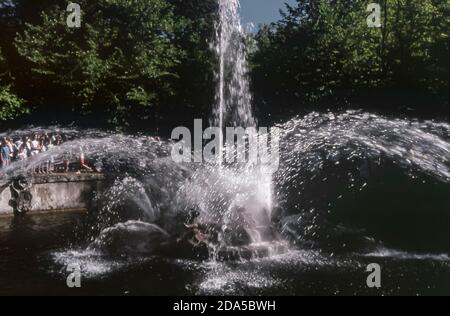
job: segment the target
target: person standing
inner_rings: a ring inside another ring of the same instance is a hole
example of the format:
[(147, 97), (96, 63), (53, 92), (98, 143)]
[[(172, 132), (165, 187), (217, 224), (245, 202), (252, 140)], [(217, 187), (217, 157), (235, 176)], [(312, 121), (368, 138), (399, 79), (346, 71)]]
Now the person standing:
[(1, 141), (0, 150), (0, 167), (3, 168), (8, 166), (10, 162), (11, 151), (6, 139), (4, 137)]
[(24, 136), (22, 139), (22, 143), (24, 143), (21, 145), (24, 145), (26, 150), (26, 154), (27, 158), (31, 157), (31, 145), (30, 141), (28, 137)]
[(27, 144), (23, 142), (19, 148), (19, 149), (17, 157), (19, 161), (23, 161), (27, 159), (28, 155), (28, 151)]
[(39, 139), (37, 134), (35, 134), (31, 142), (31, 155), (33, 156), (39, 154), (41, 150), (40, 145)]
[(13, 141), (10, 137), (6, 137), (6, 141), (8, 146), (10, 150), (10, 162), (12, 161), (15, 150)]
[(22, 142), (20, 138), (15, 138), (13, 142), (12, 143), (14, 148), (13, 161), (17, 161), (20, 160), (19, 157), (20, 149), (22, 145)]
[[(39, 140), (39, 153), (43, 153), (47, 151), (47, 149), (45, 145), (45, 138), (46, 137), (42, 136), (41, 137)], [(46, 162), (41, 164), (40, 164), (37, 170), (37, 173), (48, 173), (48, 163)]]

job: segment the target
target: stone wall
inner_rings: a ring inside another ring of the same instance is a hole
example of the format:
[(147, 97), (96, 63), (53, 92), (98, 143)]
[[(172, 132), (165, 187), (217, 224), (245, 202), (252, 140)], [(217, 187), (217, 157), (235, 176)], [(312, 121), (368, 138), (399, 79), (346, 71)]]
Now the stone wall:
[[(41, 175), (34, 175), (32, 179), (31, 194), (33, 195), (31, 212), (61, 211), (68, 210), (87, 210), (93, 207), (93, 199), (95, 192), (101, 192), (108, 181), (108, 177), (103, 174), (92, 174), (63, 174)], [(6, 188), (0, 195), (0, 215), (12, 214), (13, 210), (9, 205), (9, 201), (11, 197), (10, 189)]]

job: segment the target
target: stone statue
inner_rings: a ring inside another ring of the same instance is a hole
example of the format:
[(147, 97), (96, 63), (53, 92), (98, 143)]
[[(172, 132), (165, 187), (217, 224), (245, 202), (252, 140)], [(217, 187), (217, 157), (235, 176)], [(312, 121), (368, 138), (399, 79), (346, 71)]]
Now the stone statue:
[(8, 204), (13, 208), (14, 216), (23, 215), (30, 211), (32, 206), (32, 199), (33, 197), (30, 191), (31, 186), (25, 177), (21, 176), (15, 178), (11, 181), (9, 186), (11, 193), (11, 198)]

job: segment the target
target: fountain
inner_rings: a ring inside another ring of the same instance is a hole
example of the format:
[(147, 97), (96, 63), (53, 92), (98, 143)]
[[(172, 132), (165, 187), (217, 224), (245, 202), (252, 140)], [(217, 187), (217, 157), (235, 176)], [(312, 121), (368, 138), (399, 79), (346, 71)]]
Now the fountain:
[(244, 42), (244, 32), (241, 24), (239, 11), (240, 7), (240, 0), (219, 0), (219, 20), (216, 25), (216, 34), (215, 49), (219, 64), (217, 75), (216, 103), (212, 113), (211, 125), (219, 127), (223, 134), (225, 126), (237, 126), (245, 128), (251, 126), (255, 126), (257, 122), (252, 113), (252, 97), (247, 76), (248, 71), (247, 69), (246, 50)]
[[(396, 267), (403, 273), (405, 268), (396, 266), (414, 260), (428, 261), (434, 274), (437, 266), (448, 274), (448, 217), (450, 170), (450, 125), (445, 122), (386, 117), (362, 111), (312, 113), (280, 123), (280, 166), (276, 173), (267, 172), (261, 164), (225, 164), (221, 158), (212, 163), (178, 163), (171, 158), (173, 143), (142, 135), (130, 135), (83, 129), (54, 127), (15, 131), (11, 134), (43, 132), (64, 134), (70, 136), (67, 142), (22, 163), (17, 162), (2, 170), (0, 189), (5, 195), (9, 194), (5, 180), (29, 175), (36, 166), (53, 158), (59, 160), (82, 147), (92, 165), (110, 178), (105, 179), (100, 175), (92, 175), (92, 187), (101, 180), (101, 189), (86, 189), (95, 195), (95, 210), (89, 206), (89, 214), (75, 226), (74, 235), (39, 252), (39, 264), (26, 266), (40, 271), (45, 258), (51, 257), (51, 262), (44, 268), (60, 280), (60, 272), (65, 278), (66, 266), (75, 263), (81, 266), (85, 277), (114, 290), (124, 290), (113, 282), (122, 273), (132, 277), (131, 290), (160, 294), (165, 285), (169, 294), (245, 294), (302, 293), (312, 285), (305, 281), (322, 270), (326, 275), (335, 274), (335, 282), (355, 283), (361, 281), (361, 274), (368, 262), (382, 257), (388, 268)], [(228, 127), (256, 127), (258, 123), (252, 112), (252, 98), (248, 84), (243, 30), (239, 21), (239, 0), (220, 0), (215, 47), (218, 56), (216, 101), (213, 108), (210, 126), (219, 126), (222, 132)], [(51, 199), (56, 203), (76, 202), (78, 196), (85, 196), (84, 188), (75, 196), (73, 187), (62, 191), (59, 182), (74, 182), (75, 173), (67, 180), (65, 175), (57, 184), (49, 184), (45, 176), (34, 176), (32, 196), (42, 186), (62, 195)], [(311, 287), (334, 292), (336, 287), (325, 288), (322, 280)], [(367, 293), (365, 287), (355, 290), (352, 286), (348, 293)], [(139, 280), (153, 280), (152, 284), (142, 287)], [(176, 276), (186, 284), (168, 282)], [(0, 208), (7, 202), (0, 194)], [(411, 270), (422, 278), (421, 271)], [(388, 286), (385, 294), (393, 294)], [(14, 249), (8, 245), (2, 249)]]
[(248, 72), (244, 39), (245, 34), (241, 24), (239, 12), (240, 6), (239, 0), (219, 0), (219, 20), (216, 26), (216, 41), (215, 48), (219, 63), (217, 78), (218, 82), (216, 94), (216, 104), (213, 110), (213, 117), (211, 121), (212, 125), (221, 127), (222, 129), (226, 126), (237, 126), (242, 127), (255, 126), (257, 122), (252, 113), (252, 96), (250, 92), (248, 77)]
[[(166, 197), (173, 200), (161, 214), (160, 218), (151, 220), (158, 223), (168, 240), (161, 243), (161, 247), (151, 247), (152, 251), (156, 251), (168, 256), (179, 256), (228, 260), (251, 259), (257, 257), (264, 257), (285, 252), (288, 245), (281, 240), (272, 224), (273, 197), (272, 174), (267, 167), (260, 164), (223, 164), (223, 155), (218, 155), (218, 159), (211, 164), (203, 163), (200, 167), (184, 164), (183, 168), (188, 168), (189, 173), (179, 185), (173, 197)], [(249, 87), (244, 34), (240, 21), (238, 0), (219, 0), (219, 20), (216, 25), (216, 51), (218, 58), (216, 102), (213, 108), (210, 124), (219, 129), (222, 136), (226, 127), (256, 127), (257, 122), (252, 113), (252, 98)], [(136, 222), (131, 226), (120, 223), (103, 231), (94, 243), (94, 248), (106, 243), (105, 248), (111, 249), (110, 241), (118, 239), (110, 236), (131, 227), (136, 227)], [(133, 249), (148, 249), (150, 248), (136, 245)], [(182, 167), (178, 164), (173, 166), (173, 172)], [(142, 239), (128, 236), (131, 242)], [(111, 203), (108, 207), (117, 207), (116, 203)], [(221, 146), (220, 152), (228, 148)], [(121, 187), (122, 183), (118, 183), (114, 187)], [(117, 198), (117, 192), (110, 195)], [(149, 225), (143, 225), (144, 231)]]
[[(216, 166), (218, 177), (212, 181), (220, 184), (220, 188), (232, 194), (226, 200), (218, 201), (209, 207), (206, 218), (220, 224), (219, 231), (219, 244), (215, 246), (214, 253), (221, 259), (233, 259), (258, 257), (283, 252), (286, 248), (284, 243), (274, 241), (277, 239), (271, 225), (272, 201), (272, 184), (271, 173), (259, 164), (228, 165), (223, 169), (223, 154), (220, 154)], [(226, 127), (239, 127), (245, 129), (249, 127), (257, 127), (257, 121), (252, 112), (252, 96), (249, 85), (245, 41), (245, 33), (241, 24), (240, 15), (240, 0), (219, 0), (219, 20), (216, 25), (216, 39), (215, 48), (219, 63), (217, 75), (216, 103), (212, 112), (211, 125), (219, 128), (222, 134), (220, 139), (224, 139), (223, 134)], [(218, 197), (224, 192), (217, 192)], [(226, 146), (234, 145), (227, 142)], [(200, 204), (206, 204), (202, 200)]]
[[(160, 294), (164, 285), (172, 285), (163, 293), (208, 294), (239, 294), (243, 287), (256, 295), (280, 290), (276, 282), (290, 286), (279, 293), (301, 293), (305, 279), (311, 279), (310, 270), (336, 274), (337, 280), (354, 281), (350, 275), (359, 275), (366, 261), (382, 257), (390, 268), (398, 263), (411, 262), (411, 258), (427, 258), (434, 272), (435, 260), (447, 262), (449, 257), (438, 255), (449, 251), (450, 245), (445, 235), (448, 231), (448, 216), (450, 172), (450, 124), (440, 122), (389, 118), (361, 111), (338, 113), (312, 113), (303, 117), (295, 117), (281, 125), (280, 168), (274, 175), (259, 172), (258, 168), (175, 163), (171, 158), (171, 143), (163, 140), (159, 142), (149, 137), (56, 127), (33, 129), (29, 133), (41, 130), (74, 136), (65, 143), (27, 161), (24, 165), (15, 163), (3, 171), (10, 176), (25, 174), (37, 164), (55, 156), (57, 160), (68, 152), (83, 148), (91, 164), (114, 176), (110, 185), (96, 195), (99, 211), (93, 210), (54, 244), (46, 245), (38, 254), (40, 258), (48, 258), (50, 249), (50, 263), (26, 264), (34, 269), (45, 269), (60, 280), (60, 272), (65, 278), (67, 265), (76, 263), (82, 267), (83, 277), (96, 283), (111, 284), (121, 270), (138, 279), (153, 279), (154, 284), (144, 287), (131, 284), (132, 290)], [(196, 250), (175, 242), (183, 229), (186, 217), (193, 210), (199, 213), (200, 223), (212, 224), (210, 230), (220, 228), (221, 237), (208, 249)], [(262, 216), (250, 243), (236, 245), (228, 228), (234, 229), (243, 209), (251, 215), (260, 214), (259, 210), (277, 211), (276, 218)], [(188, 274), (193, 280), (192, 287), (179, 291), (168, 281), (175, 275), (181, 278)], [(283, 255), (270, 256), (283, 251), (272, 238), (264, 237), (265, 226), (278, 239), (289, 240), (289, 252)], [(406, 244), (420, 238), (421, 251), (391, 245)], [(52, 235), (53, 227), (43, 224), (42, 230)], [(239, 261), (263, 256), (264, 260)], [(386, 235), (383, 231), (396, 232), (400, 229), (402, 233)], [(10, 257), (15, 258), (16, 248), (11, 248)], [(104, 285), (114, 291), (124, 288)], [(285, 280), (286, 270), (294, 279)], [(23, 235), (22, 231), (13, 235), (15, 239)], [(160, 280), (159, 272), (167, 271)], [(314, 285), (323, 291), (322, 284)]]
[[(153, 241), (158, 240), (161, 245), (127, 247), (171, 254), (179, 252), (180, 242), (174, 242), (190, 230), (196, 231), (190, 240), (208, 236), (202, 248), (184, 243), (181, 246), (203, 256), (224, 259), (251, 258), (257, 256), (266, 256), (284, 251), (286, 245), (279, 240), (272, 223), (273, 198), (272, 174), (266, 166), (254, 162), (250, 163), (223, 164), (223, 154), (211, 164), (203, 163), (200, 167), (187, 163), (176, 163), (169, 155), (171, 144), (164, 142), (151, 141), (144, 137), (131, 138), (123, 135), (87, 130), (83, 131), (57, 128), (72, 140), (32, 158), (25, 163), (17, 163), (4, 170), (9, 178), (25, 176), (34, 185), (30, 188), (31, 206), (27, 208), (32, 211), (64, 209), (89, 209), (96, 218), (95, 229), (90, 237), (94, 241), (90, 247), (101, 248), (108, 252), (123, 247), (114, 244), (122, 238), (121, 245), (143, 239)], [(257, 121), (252, 112), (252, 97), (249, 86), (244, 33), (239, 16), (240, 0), (219, 0), (215, 45), (218, 61), (216, 102), (213, 107), (210, 124), (219, 128), (222, 134), (227, 127), (257, 128)], [(39, 176), (33, 173), (36, 167), (51, 160), (63, 161), (65, 157), (81, 151), (89, 154), (89, 158), (97, 170), (102, 170), (104, 174), (62, 175)], [(0, 198), (0, 212), (7, 208), (10, 199), (8, 190)], [(117, 148), (134, 148), (134, 152), (125, 151), (121, 152)], [(145, 234), (148, 229), (148, 235), (158, 234), (157, 238), (152, 239)], [(185, 223), (189, 220), (193, 221), (187, 230)], [(220, 153), (227, 149), (228, 145), (220, 148)], [(195, 212), (196, 220), (189, 219)], [(114, 239), (113, 235), (126, 236)]]

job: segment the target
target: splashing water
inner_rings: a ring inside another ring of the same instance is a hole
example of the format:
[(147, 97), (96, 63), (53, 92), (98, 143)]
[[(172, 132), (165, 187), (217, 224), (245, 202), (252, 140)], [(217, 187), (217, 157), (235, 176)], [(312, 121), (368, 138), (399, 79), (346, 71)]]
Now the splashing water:
[[(425, 189), (423, 182), (436, 183), (430, 192), (443, 191), (435, 201), (427, 200), (431, 208), (440, 208), (447, 213), (448, 187), (450, 171), (450, 125), (446, 123), (390, 118), (362, 112), (351, 111), (342, 113), (312, 113), (304, 117), (298, 117), (280, 125), (280, 169), (273, 176), (258, 169), (240, 170), (204, 165), (174, 163), (170, 156), (172, 143), (164, 141), (158, 142), (146, 137), (67, 129), (58, 130), (71, 140), (25, 162), (33, 165), (46, 161), (52, 154), (56, 159), (82, 147), (90, 163), (101, 166), (104, 172), (116, 174), (117, 178), (105, 192), (99, 195), (100, 209), (92, 218), (76, 228), (78, 237), (66, 251), (57, 250), (54, 255), (57, 265), (73, 260), (84, 264), (88, 275), (106, 274), (135, 264), (143, 258), (157, 254), (161, 245), (174, 246), (169, 241), (179, 234), (181, 219), (192, 209), (199, 210), (201, 223), (215, 223), (223, 233), (223, 239), (218, 243), (233, 244), (228, 229), (233, 228), (240, 219), (233, 210), (244, 208), (253, 218), (261, 210), (267, 210), (268, 217), (256, 217), (254, 226), (259, 228), (256, 232), (249, 229), (252, 243), (283, 237), (290, 241), (293, 249), (350, 253), (363, 252), (370, 258), (381, 249), (400, 249), (389, 253), (400, 261), (407, 257), (446, 260), (450, 251), (447, 238), (441, 238), (441, 247), (426, 249), (416, 254), (387, 243), (388, 239), (370, 234), (364, 225), (354, 227), (352, 223), (336, 223), (330, 220), (338, 204), (348, 196), (362, 196), (364, 200), (372, 197), (377, 200), (389, 193), (388, 178), (374, 192), (370, 191), (381, 169), (383, 179), (393, 173), (418, 194)], [(215, 282), (224, 278), (215, 267), (199, 285), (199, 291), (220, 291), (221, 285)], [(266, 282), (263, 276), (253, 275), (251, 281), (237, 271), (232, 273), (236, 286), (246, 282)], [(14, 163), (6, 170), (8, 175), (16, 175), (30, 170), (31, 166)], [(419, 205), (413, 205), (423, 218), (420, 222), (424, 230), (427, 218), (434, 215)], [(375, 210), (384, 216), (380, 218), (380, 227), (387, 229), (386, 215), (395, 220), (395, 213), (386, 214), (382, 208)], [(429, 237), (428, 245), (437, 244), (438, 232), (418, 234), (414, 229), (414, 234)], [(276, 264), (296, 265), (282, 256), (275, 256), (270, 259)], [(402, 226), (414, 225), (416, 218), (401, 217)], [(363, 218), (368, 215), (365, 206), (351, 215)], [(333, 265), (334, 258), (326, 256), (322, 259)], [(441, 230), (446, 234), (445, 220), (441, 220)], [(403, 203), (412, 196), (403, 197), (395, 194)], [(45, 129), (49, 134), (58, 129)], [(302, 255), (302, 261), (310, 257)], [(233, 286), (225, 282), (224, 287)]]
[[(404, 238), (403, 244), (418, 243), (420, 239), (426, 239), (439, 246), (439, 251), (449, 249), (448, 239), (441, 234), (426, 234), (426, 223), (433, 226), (434, 216), (439, 217), (443, 220), (447, 217), (446, 204), (450, 180), (450, 124), (444, 123), (403, 119), (393, 119), (359, 111), (350, 111), (342, 113), (312, 113), (304, 117), (295, 118), (281, 126), (282, 133), (280, 167), (274, 181), (282, 220), (281, 229), (284, 235), (292, 237), (293, 242), (306, 247), (318, 247), (322, 249), (350, 249), (352, 244), (358, 249), (377, 246), (372, 238), (363, 235), (368, 224), (372, 230), (381, 233), (391, 227), (397, 230), (395, 243)], [(360, 227), (354, 231), (337, 224), (337, 218), (343, 218), (361, 221)], [(416, 208), (426, 201), (423, 209), (434, 210), (426, 215)], [(422, 224), (420, 228), (424, 233), (419, 235), (414, 231), (418, 219)], [(392, 222), (382, 222), (388, 215)], [(334, 218), (334, 223), (330, 224), (328, 218)], [(408, 208), (412, 209), (408, 213), (404, 213)]]
[(218, 126), (222, 130), (227, 126), (234, 126), (243, 127), (256, 126), (257, 122), (252, 113), (252, 94), (250, 93), (246, 55), (246, 49), (244, 41), (245, 34), (241, 25), (239, 12), (240, 6), (239, 0), (219, 0), (219, 21), (216, 26), (216, 43), (215, 47), (219, 62), (219, 69), (217, 75), (218, 84), (216, 94), (216, 104), (213, 110), (212, 126)]
[[(95, 130), (79, 130), (75, 128), (37, 128), (33, 130), (10, 132), (14, 135), (48, 132), (57, 132), (68, 136), (68, 141), (23, 163), (17, 162), (2, 171), (1, 181), (23, 174), (30, 175), (37, 166), (50, 160), (60, 161), (83, 150), (91, 164), (103, 172), (117, 175), (111, 186), (98, 196), (99, 210), (90, 221), (78, 227), (80, 240), (74, 241), (69, 250), (54, 253), (57, 263), (64, 263), (77, 260), (89, 266), (88, 270), (95, 274), (120, 269), (125, 263), (116, 257), (127, 256), (131, 258), (160, 254), (161, 247), (174, 248), (170, 255), (183, 253), (173, 241), (182, 231), (186, 218), (193, 209), (199, 212), (198, 221), (219, 233), (208, 254), (214, 256), (224, 247), (256, 245), (265, 244), (269, 250), (273, 242), (283, 238), (302, 251), (315, 247), (314, 251), (303, 254), (297, 264), (326, 265), (330, 257), (311, 254), (317, 251), (359, 251), (369, 254), (376, 254), (384, 240), (377, 240), (361, 227), (332, 222), (333, 211), (346, 195), (359, 196), (371, 186), (371, 182), (380, 171), (393, 172), (407, 183), (420, 189), (423, 181), (437, 181), (446, 193), (450, 182), (450, 124), (406, 119), (394, 119), (364, 112), (350, 111), (342, 113), (312, 113), (304, 117), (298, 117), (278, 126), (280, 130), (280, 169), (273, 175), (260, 166), (223, 166), (220, 160), (216, 165), (177, 164), (171, 158), (172, 143), (165, 141), (156, 141), (148, 137), (109, 133)], [(219, 0), (219, 21), (216, 26), (216, 50), (219, 62), (217, 77), (218, 85), (211, 124), (223, 129), (227, 126), (249, 127), (258, 125), (252, 113), (252, 97), (249, 89), (243, 30), (239, 19), (239, 0)], [(223, 275), (221, 263), (214, 262), (211, 277), (200, 284), (200, 291), (222, 291), (227, 277), (234, 282), (255, 282), (265, 287), (279, 282), (256, 275), (246, 276), (230, 271)], [(277, 256), (267, 259), (292, 266), (297, 257), (288, 254), (286, 258)], [(389, 251), (392, 256), (406, 257), (405, 252)], [(374, 194), (386, 194), (387, 190), (381, 187)], [(439, 260), (447, 260), (448, 255), (438, 255)], [(118, 264), (107, 264), (102, 260), (110, 260)], [(419, 184), (412, 183), (415, 178), (421, 180)], [(413, 254), (411, 258), (422, 258)]]
[[(238, 229), (245, 231), (251, 239), (247, 242), (256, 244), (273, 240), (275, 235), (270, 231), (272, 204), (272, 181), (271, 174), (261, 166), (248, 165), (240, 166), (229, 166), (225, 169), (220, 168), (222, 161), (218, 161), (218, 165), (207, 171), (210, 175), (206, 177), (200, 175), (200, 178), (207, 179), (206, 187), (217, 188), (206, 195), (190, 190), (185, 194), (191, 199), (197, 199), (196, 203), (203, 206), (206, 214), (214, 214), (208, 220), (221, 224), (220, 235), (223, 244), (231, 245), (236, 236), (233, 237)], [(219, 61), (218, 82), (216, 96), (216, 101), (211, 122), (215, 126), (219, 126), (221, 131), (228, 126), (247, 128), (248, 127), (256, 127), (257, 121), (252, 112), (252, 96), (249, 86), (245, 39), (246, 35), (242, 27), (239, 14), (240, 6), (239, 0), (219, 0), (219, 20), (216, 26), (216, 52)]]
[(338, 163), (343, 156), (347, 159), (367, 157), (375, 160), (383, 155), (403, 165), (412, 167), (435, 176), (443, 181), (450, 182), (449, 162), (450, 150), (450, 137), (448, 124), (429, 121), (422, 122), (414, 120), (390, 119), (373, 114), (356, 111), (348, 111), (337, 115), (332, 113), (324, 114), (312, 113), (303, 118), (294, 118), (283, 126), (284, 136), (284, 146), (289, 149), (289, 155), (286, 150), (283, 161), (285, 165), (295, 165), (305, 170), (317, 171), (326, 159)]

